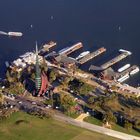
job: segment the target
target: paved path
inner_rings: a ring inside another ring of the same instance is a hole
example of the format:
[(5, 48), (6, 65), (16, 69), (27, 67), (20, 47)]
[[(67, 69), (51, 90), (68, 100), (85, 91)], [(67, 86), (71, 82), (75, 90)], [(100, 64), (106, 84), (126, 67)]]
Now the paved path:
[(78, 121), (69, 117), (67, 117), (63, 115), (59, 114), (55, 114), (54, 116), (54, 120), (55, 119), (59, 121), (62, 121), (67, 123), (70, 124), (80, 127), (87, 129), (91, 131), (97, 132), (103, 134), (110, 136), (115, 137), (122, 140), (140, 140), (140, 137), (138, 137), (131, 135), (116, 131), (102, 127), (85, 122), (79, 121)]
[(88, 114), (84, 113), (82, 113), (82, 114), (78, 116), (75, 120), (79, 121), (83, 121), (84, 119), (85, 118), (89, 116)]

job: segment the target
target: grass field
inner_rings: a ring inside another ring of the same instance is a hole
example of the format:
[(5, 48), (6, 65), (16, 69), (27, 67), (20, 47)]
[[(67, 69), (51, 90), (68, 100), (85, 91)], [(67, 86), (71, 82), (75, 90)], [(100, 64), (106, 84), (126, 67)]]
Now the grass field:
[(19, 112), (15, 113), (9, 118), (1, 122), (0, 123), (0, 140), (94, 140), (118, 140), (115, 138), (109, 137), (105, 135), (103, 135), (96, 133), (83, 129), (70, 125), (60, 122), (56, 121), (52, 119), (42, 119), (32, 116), (29, 115), (22, 112)]

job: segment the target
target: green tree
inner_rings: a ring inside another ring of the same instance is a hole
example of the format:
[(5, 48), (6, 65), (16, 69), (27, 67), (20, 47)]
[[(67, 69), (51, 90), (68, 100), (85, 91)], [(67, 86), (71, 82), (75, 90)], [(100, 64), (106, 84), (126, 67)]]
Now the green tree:
[(46, 74), (48, 70), (48, 67), (45, 59), (44, 58), (40, 66), (42, 71), (44, 71)]
[(50, 83), (51, 83), (56, 80), (56, 76), (57, 76), (55, 71), (52, 69), (51, 70), (49, 74), (49, 79)]
[(95, 97), (94, 96), (90, 96), (88, 99), (88, 103), (91, 104), (95, 103), (94, 102)]
[(132, 129), (132, 123), (128, 122), (130, 121), (125, 120), (124, 125), (124, 127), (128, 130)]
[(103, 122), (106, 123), (108, 122), (109, 124), (112, 123), (116, 123), (117, 121), (116, 117), (115, 117), (111, 111), (109, 111), (104, 115)]
[(69, 82), (73, 80), (72, 77), (65, 77), (62, 83), (64, 88), (67, 88), (69, 86)]
[(67, 94), (61, 94), (60, 100), (61, 102), (61, 106), (64, 112), (71, 113), (72, 113), (73, 106), (75, 106), (75, 102), (71, 96)]
[(4, 101), (4, 97), (0, 92), (0, 105), (2, 105)]
[(12, 78), (9, 70), (7, 70), (6, 75), (6, 77), (9, 83), (12, 83), (13, 82), (13, 78)]
[(84, 95), (88, 93), (94, 89), (89, 85), (85, 83), (84, 83), (80, 85), (79, 90), (79, 94)]
[(136, 119), (138, 120), (135, 120), (134, 125), (135, 128), (140, 128), (140, 120)]

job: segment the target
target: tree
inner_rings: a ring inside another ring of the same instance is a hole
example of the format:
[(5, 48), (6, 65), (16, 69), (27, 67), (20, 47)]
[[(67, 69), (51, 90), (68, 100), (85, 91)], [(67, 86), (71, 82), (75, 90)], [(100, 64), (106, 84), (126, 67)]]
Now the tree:
[(48, 68), (47, 64), (45, 60), (45, 59), (43, 59), (42, 64), (40, 65), (42, 72), (43, 70), (46, 74), (48, 70)]
[(75, 103), (73, 99), (70, 95), (66, 94), (64, 94), (62, 93), (60, 98), (61, 106), (64, 112), (70, 113), (74, 110), (72, 110), (75, 105)]
[(117, 121), (116, 117), (115, 117), (111, 111), (108, 111), (104, 116), (103, 118), (103, 122), (106, 123), (108, 122), (109, 124), (112, 123), (116, 123)]
[(134, 125), (135, 128), (139, 128), (140, 126), (140, 120), (136, 119), (138, 120), (135, 120)]
[(2, 105), (4, 101), (4, 97), (0, 92), (0, 105)]
[(31, 78), (34, 79), (35, 79), (35, 73), (34, 72), (31, 74)]
[(51, 83), (56, 80), (56, 72), (52, 69), (49, 74), (49, 79), (50, 83)]
[(13, 82), (13, 80), (10, 74), (10, 72), (11, 71), (7, 70), (6, 75), (6, 77), (9, 83)]
[(64, 88), (67, 88), (69, 84), (70, 81), (72, 81), (72, 77), (65, 77), (62, 83)]
[(125, 120), (124, 125), (124, 127), (128, 130), (132, 129), (132, 123), (128, 122), (130, 121)]
[(91, 104), (95, 103), (94, 102), (95, 97), (94, 96), (90, 96), (88, 99), (88, 103)]

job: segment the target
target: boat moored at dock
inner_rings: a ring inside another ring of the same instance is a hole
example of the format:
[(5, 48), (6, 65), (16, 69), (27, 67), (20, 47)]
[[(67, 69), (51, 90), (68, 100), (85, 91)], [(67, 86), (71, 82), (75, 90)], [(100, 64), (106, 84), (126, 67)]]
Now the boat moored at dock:
[(119, 49), (119, 52), (128, 53), (126, 54), (131, 55), (133, 53), (131, 52), (123, 49)]
[(77, 60), (84, 57), (85, 56), (90, 53), (90, 51), (86, 51), (84, 52), (83, 52), (78, 56), (75, 58)]
[(127, 74), (117, 79), (117, 81), (121, 83), (128, 79), (129, 78), (129, 74)]
[(132, 65), (129, 64), (127, 64), (122, 67), (118, 69), (118, 72), (122, 72), (127, 69)]
[(134, 68), (130, 73), (130, 75), (133, 75), (139, 72), (140, 70), (138, 66)]

